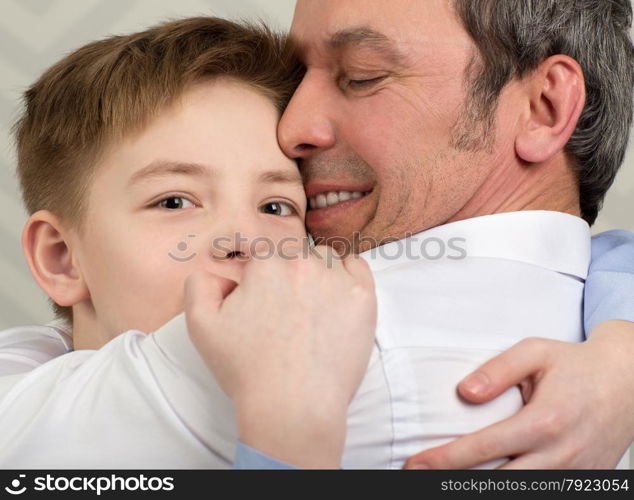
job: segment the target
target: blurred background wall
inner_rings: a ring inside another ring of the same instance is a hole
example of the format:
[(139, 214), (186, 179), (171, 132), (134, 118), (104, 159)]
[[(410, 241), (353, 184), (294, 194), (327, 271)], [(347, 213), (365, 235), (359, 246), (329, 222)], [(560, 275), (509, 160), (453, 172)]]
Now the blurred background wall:
[[(21, 230), (27, 217), (22, 206), (14, 173), (15, 162), (10, 128), (16, 118), (22, 92), (48, 67), (68, 52), (90, 41), (109, 35), (137, 31), (164, 20), (197, 15), (214, 15), (231, 18), (263, 19), (282, 30), (287, 30), (291, 23), (295, 0), (52, 0), (0, 0), (0, 157), (0, 330), (13, 325), (48, 322), (52, 317), (45, 296), (35, 284), (24, 261), (20, 243)], [(593, 232), (614, 228), (634, 229), (634, 152), (631, 146), (625, 164), (607, 198), (606, 203)]]

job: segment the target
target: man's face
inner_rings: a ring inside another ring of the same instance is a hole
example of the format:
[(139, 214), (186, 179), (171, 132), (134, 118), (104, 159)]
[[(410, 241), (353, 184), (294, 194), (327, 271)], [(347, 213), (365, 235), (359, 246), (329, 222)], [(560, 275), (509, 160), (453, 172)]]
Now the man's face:
[[(130, 328), (152, 331), (183, 310), (183, 290), (186, 277), (199, 267), (238, 282), (245, 260), (226, 255), (230, 250), (249, 255), (254, 238), (267, 238), (275, 244), (288, 237), (305, 238), (304, 220), (306, 201), (296, 163), (283, 155), (276, 140), (278, 113), (269, 100), (243, 84), (221, 80), (215, 83), (200, 84), (185, 93), (179, 101), (161, 113), (141, 132), (112, 147), (98, 167), (89, 194), (85, 232), (77, 236), (76, 253), (80, 269), (90, 292), (89, 310), (103, 335), (112, 337)], [(246, 238), (239, 247), (235, 243), (236, 232)]]
[[(459, 212), (482, 184), (494, 164), (506, 161), (500, 151), (512, 152), (508, 138), (496, 135), (484, 146), (478, 122), (464, 118), (465, 98), (469, 89), (465, 71), (477, 50), (451, 9), (449, 0), (345, 0), (298, 0), (291, 33), (300, 45), (307, 72), (282, 118), (278, 131), (281, 146), (288, 156), (301, 158), (301, 168), (310, 205), (306, 220), (309, 231), (317, 237), (343, 237), (351, 240), (355, 231), (370, 239), (402, 238), (409, 232), (417, 232), (460, 217)], [(365, 250), (374, 244), (355, 246), (354, 251)], [(464, 147), (466, 138), (471, 147)]]

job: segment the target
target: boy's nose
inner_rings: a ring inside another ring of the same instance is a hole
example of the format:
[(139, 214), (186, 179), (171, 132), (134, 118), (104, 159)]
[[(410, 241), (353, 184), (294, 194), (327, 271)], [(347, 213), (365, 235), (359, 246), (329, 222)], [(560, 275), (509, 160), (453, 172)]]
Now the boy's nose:
[(236, 248), (214, 248), (213, 244), (210, 252), (209, 267), (209, 271), (213, 273), (236, 282), (240, 283), (244, 266), (249, 259), (248, 251), (244, 251)]
[(214, 238), (211, 245), (210, 252), (210, 256), (214, 259), (219, 261), (248, 260), (250, 253), (249, 247), (250, 239), (237, 232), (236, 234), (229, 236)]

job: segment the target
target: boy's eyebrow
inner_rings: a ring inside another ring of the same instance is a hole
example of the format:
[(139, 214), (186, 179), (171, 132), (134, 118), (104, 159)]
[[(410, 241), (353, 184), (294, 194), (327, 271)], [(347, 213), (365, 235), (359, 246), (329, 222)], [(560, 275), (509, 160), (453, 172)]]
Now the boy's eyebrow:
[(158, 160), (152, 162), (139, 170), (132, 175), (128, 183), (131, 186), (149, 178), (161, 177), (173, 174), (178, 174), (201, 177), (206, 176), (212, 173), (211, 169), (200, 164), (188, 162), (184, 162), (163, 160)]
[(259, 183), (266, 183), (268, 184), (277, 183), (296, 184), (303, 185), (302, 179), (299, 171), (294, 172), (290, 172), (285, 170), (271, 170), (273, 171), (268, 171), (261, 174), (258, 179)]

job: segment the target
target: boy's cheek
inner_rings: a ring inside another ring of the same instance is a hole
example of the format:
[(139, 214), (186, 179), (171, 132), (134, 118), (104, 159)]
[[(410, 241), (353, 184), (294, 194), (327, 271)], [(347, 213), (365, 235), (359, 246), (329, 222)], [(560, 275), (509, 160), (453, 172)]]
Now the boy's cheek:
[(159, 327), (176, 315), (183, 311), (184, 284), (187, 277), (191, 272), (191, 266), (184, 266), (171, 261), (166, 255), (160, 256), (149, 256), (145, 259), (135, 259), (127, 264), (125, 271), (111, 274), (108, 286), (100, 289), (106, 296), (101, 299), (110, 302), (115, 307), (108, 307), (104, 310), (116, 316), (106, 323), (116, 325), (114, 335), (130, 329), (136, 329), (146, 332), (152, 331)]

